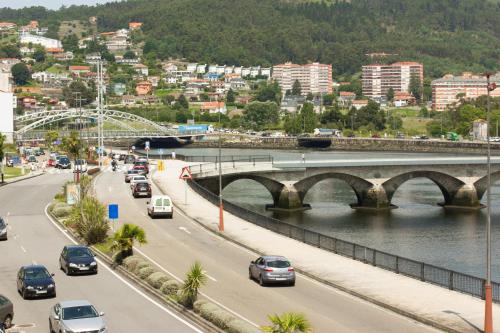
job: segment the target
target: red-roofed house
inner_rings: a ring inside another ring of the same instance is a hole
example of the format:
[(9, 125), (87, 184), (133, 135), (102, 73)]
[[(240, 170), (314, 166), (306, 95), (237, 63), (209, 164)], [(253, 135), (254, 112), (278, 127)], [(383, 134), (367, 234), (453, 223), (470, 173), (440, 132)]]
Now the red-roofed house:
[(395, 106), (397, 107), (401, 107), (414, 104), (416, 100), (414, 96), (410, 93), (406, 92), (395, 92), (394, 95), (393, 101)]
[(224, 102), (220, 101), (221, 102), (217, 101), (213, 102), (203, 102), (200, 108), (201, 113), (202, 112), (217, 113), (221, 113), (225, 114), (227, 111), (226, 107)]
[(352, 102), (352, 106), (358, 110), (368, 105), (368, 100), (353, 100)]
[(136, 30), (141, 28), (143, 23), (139, 22), (130, 22), (129, 25), (129, 29), (132, 30)]
[(145, 95), (149, 94), (152, 90), (152, 83), (148, 81), (143, 81), (136, 84), (136, 93), (139, 95)]
[(62, 48), (46, 48), (46, 52), (49, 54), (54, 55), (54, 54), (63, 53), (64, 51), (64, 49)]
[(16, 28), (16, 24), (11, 22), (0, 22), (0, 31), (5, 31), (9, 30), (14, 29)]
[(69, 66), (69, 70), (72, 75), (78, 76), (78, 77), (90, 72), (90, 66)]
[(340, 106), (347, 107), (349, 107), (355, 99), (356, 98), (356, 94), (352, 92), (342, 91), (340, 91), (338, 101)]

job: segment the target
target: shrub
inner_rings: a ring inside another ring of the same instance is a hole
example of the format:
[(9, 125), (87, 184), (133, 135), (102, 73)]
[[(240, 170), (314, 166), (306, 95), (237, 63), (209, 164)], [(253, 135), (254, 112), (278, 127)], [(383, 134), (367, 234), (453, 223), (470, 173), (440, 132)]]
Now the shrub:
[(54, 207), (54, 209), (52, 211), (55, 217), (60, 218), (69, 216), (71, 214), (72, 208), (71, 206), (65, 206), (61, 207)]
[(143, 267), (145, 268), (141, 268), (138, 273), (139, 278), (144, 279), (148, 278), (149, 276), (155, 272), (155, 270), (151, 267)]
[(87, 173), (88, 176), (91, 176), (98, 173), (100, 170), (100, 168), (92, 168), (88, 170)]
[(168, 278), (164, 273), (160, 272), (156, 272), (152, 274), (147, 278), (147, 283), (156, 289), (160, 289), (162, 286), (164, 282), (168, 281)]
[(57, 193), (54, 198), (56, 200), (59, 202), (64, 202), (66, 201), (66, 197), (64, 193)]
[(232, 333), (261, 333), (261, 330), (240, 319), (234, 319), (228, 323), (227, 332)]
[(142, 261), (142, 258), (134, 256), (132, 256), (125, 258), (123, 261), (124, 266), (130, 271), (133, 272), (138, 264)]
[(95, 197), (85, 197), (79, 204), (74, 206), (70, 218), (70, 224), (75, 226), (77, 233), (89, 244), (94, 244), (103, 242), (107, 237), (107, 233), (109, 229), (109, 225), (106, 216), (107, 216), (106, 207), (99, 202)]
[(141, 269), (147, 267), (151, 267), (149, 263), (150, 262), (144, 261), (140, 261), (136, 266), (133, 272), (136, 274), (138, 274)]
[(209, 302), (205, 302), (205, 303), (200, 306), (199, 305), (198, 313), (204, 318), (208, 320), (210, 320), (212, 313), (213, 313), (221, 309), (220, 307), (214, 304)]
[(209, 320), (218, 327), (223, 329), (227, 329), (230, 322), (236, 319), (234, 316), (227, 311), (222, 309), (218, 309), (220, 310), (213, 311), (210, 315)]
[(162, 293), (163, 294), (168, 296), (175, 295), (178, 291), (180, 289), (180, 285), (177, 281), (173, 280), (168, 280), (164, 282), (161, 287), (160, 290)]

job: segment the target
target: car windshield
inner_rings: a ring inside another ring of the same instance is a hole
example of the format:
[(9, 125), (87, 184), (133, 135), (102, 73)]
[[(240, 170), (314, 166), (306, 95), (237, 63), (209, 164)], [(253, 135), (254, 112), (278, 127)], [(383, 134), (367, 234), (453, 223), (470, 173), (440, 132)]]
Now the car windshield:
[(68, 256), (71, 257), (92, 257), (92, 255), (88, 249), (86, 248), (72, 248), (68, 249)]
[(89, 305), (85, 305), (83, 306), (79, 306), (63, 308), (62, 311), (62, 320), (66, 320), (85, 319), (98, 317), (99, 315), (93, 306)]
[(274, 260), (276, 261), (271, 261), (267, 262), (267, 266), (269, 267), (276, 268), (285, 268), (290, 267), (290, 262), (283, 260)]
[(76, 163), (77, 165), (81, 165), (85, 164), (85, 161), (83, 160), (77, 160)]
[(69, 159), (67, 158), (61, 158), (59, 159), (60, 163), (69, 163)]
[(137, 181), (135, 182), (140, 181), (146, 180), (146, 178), (142, 176), (140, 177), (136, 177), (138, 176), (134, 177), (134, 181)]
[(39, 267), (37, 268), (29, 268), (25, 269), (25, 279), (28, 280), (33, 280), (50, 278), (50, 275), (45, 268)]
[(4, 228), (6, 226), (4, 221), (1, 217), (0, 219), (0, 228)]
[(129, 170), (128, 173), (131, 174), (136, 174), (140, 171), (136, 169), (132, 170)]

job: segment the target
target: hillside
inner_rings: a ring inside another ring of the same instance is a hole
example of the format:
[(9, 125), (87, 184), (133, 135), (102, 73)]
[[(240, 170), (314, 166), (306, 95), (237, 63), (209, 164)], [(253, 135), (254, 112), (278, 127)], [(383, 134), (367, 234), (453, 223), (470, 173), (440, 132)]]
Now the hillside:
[(500, 70), (500, 4), (481, 0), (356, 0), (328, 3), (316, 1), (304, 3), (300, 1), (282, 2), (271, 0), (133, 0), (96, 6), (74, 6), (55, 11), (34, 7), (20, 10), (0, 9), (0, 20), (24, 21), (35, 18), (53, 27), (63, 20), (85, 19), (95, 14), (99, 20), (99, 30), (104, 31), (126, 27), (133, 20), (144, 22), (143, 30), (146, 36), (145, 53), (155, 53), (159, 58), (184, 57), (192, 61), (250, 65), (270, 65), (290, 60), (296, 62), (318, 61), (333, 64), (335, 74), (351, 74), (359, 71), (362, 64), (377, 60), (366, 57), (366, 53), (383, 52), (399, 55), (387, 60), (410, 59), (424, 62), (428, 76), (438, 77), (447, 72)]

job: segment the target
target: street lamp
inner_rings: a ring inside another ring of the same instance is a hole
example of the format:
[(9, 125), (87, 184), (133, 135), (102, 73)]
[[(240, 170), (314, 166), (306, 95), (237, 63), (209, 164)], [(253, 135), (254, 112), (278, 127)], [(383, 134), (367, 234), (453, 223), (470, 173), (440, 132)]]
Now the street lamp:
[(221, 143), (222, 139), (221, 132), (221, 112), (219, 109), (219, 158), (218, 156), (219, 162), (219, 214), (219, 231), (222, 232), (224, 231), (223, 205), (222, 192), (222, 165), (221, 161), (222, 157), (221, 148)]
[(485, 293), (485, 312), (484, 333), (493, 333), (492, 302), (491, 270), (491, 168), (490, 159), (491, 155), (490, 148), (490, 91), (494, 90), (496, 87), (495, 83), (490, 84), (490, 79), (491, 73), (486, 73), (487, 85), (487, 212), (486, 235), (486, 270)]

